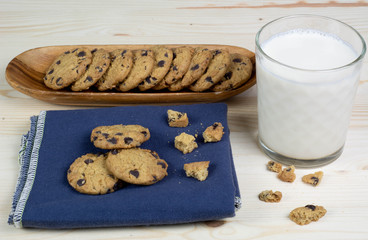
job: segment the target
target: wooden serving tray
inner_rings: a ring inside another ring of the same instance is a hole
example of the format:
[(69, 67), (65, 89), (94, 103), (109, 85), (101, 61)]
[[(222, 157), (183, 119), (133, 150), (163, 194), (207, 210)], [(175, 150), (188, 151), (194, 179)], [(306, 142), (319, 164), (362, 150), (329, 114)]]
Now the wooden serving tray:
[[(154, 45), (66, 45), (64, 46), (50, 46), (31, 49), (20, 54), (10, 61), (6, 69), (6, 79), (11, 86), (18, 91), (37, 99), (55, 104), (68, 105), (93, 106), (114, 106), (124, 104), (163, 103), (184, 103), (207, 102), (214, 102), (221, 101), (236, 95), (252, 87), (256, 82), (256, 75), (254, 70), (252, 77), (242, 86), (234, 90), (219, 92), (205, 91), (207, 92), (193, 92), (189, 91), (171, 92), (167, 90), (160, 91), (130, 92), (120, 92), (113, 90), (104, 92), (100, 92), (96, 90), (89, 90), (81, 92), (74, 92), (69, 89), (55, 90), (47, 88), (43, 82), (44, 73), (56, 57), (67, 50), (79, 47), (85, 47), (89, 49), (102, 48), (111, 51), (118, 48), (137, 49), (147, 49)], [(193, 47), (205, 46), (209, 49), (226, 49), (231, 53), (238, 53), (246, 55), (255, 63), (255, 54), (247, 49), (239, 47), (226, 45), (185, 45)], [(178, 47), (183, 45), (164, 45), (170, 48)]]

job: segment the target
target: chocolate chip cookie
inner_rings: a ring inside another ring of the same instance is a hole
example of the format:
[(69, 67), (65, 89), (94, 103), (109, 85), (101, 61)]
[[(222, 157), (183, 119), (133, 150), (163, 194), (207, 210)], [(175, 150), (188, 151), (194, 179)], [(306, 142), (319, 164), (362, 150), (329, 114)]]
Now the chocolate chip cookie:
[(208, 127), (206, 129), (203, 133), (204, 142), (217, 142), (221, 141), (222, 137), (224, 134), (223, 130), (224, 128), (220, 122), (215, 122), (215, 123)]
[(115, 176), (124, 181), (132, 184), (145, 185), (150, 185), (155, 183), (163, 179), (167, 175), (167, 171), (168, 165), (164, 160), (159, 158), (159, 155), (155, 152), (150, 150), (137, 148), (133, 148), (131, 149), (127, 149), (113, 150), (109, 152), (107, 158), (106, 163), (108, 168)]
[(109, 149), (130, 148), (137, 147), (150, 138), (150, 134), (149, 129), (139, 125), (125, 125), (119, 124), (121, 125), (101, 126), (97, 127), (92, 131), (90, 139), (97, 148), (105, 149)]
[(86, 69), (87, 68), (85, 73), (75, 82), (73, 84), (71, 87), (72, 92), (73, 91), (81, 91), (89, 89), (92, 86), (101, 78), (106, 71), (110, 65), (110, 57), (109, 52), (103, 49), (95, 49), (91, 51), (92, 55), (92, 60), (91, 64), (87, 65)]
[(202, 161), (198, 162), (195, 162), (184, 164), (184, 168), (187, 177), (191, 177), (195, 178), (200, 181), (203, 181), (207, 179), (208, 175), (208, 169), (210, 162), (211, 161)]
[(194, 149), (198, 148), (198, 144), (195, 141), (195, 137), (192, 135), (182, 132), (181, 134), (175, 137), (175, 142), (174, 140), (175, 148), (176, 148), (185, 154), (192, 152)]
[(225, 74), (221, 81), (214, 86), (213, 86), (211, 90), (216, 91), (227, 91), (235, 89), (244, 84), (251, 77), (253, 69), (253, 65), (250, 59), (247, 57), (243, 55), (236, 53), (235, 54), (231, 54), (231, 61), (230, 66), (228, 70)]
[(170, 85), (169, 85), (168, 89), (171, 91), (179, 91), (195, 82), (197, 80), (201, 77), (207, 68), (212, 58), (212, 53), (209, 49), (205, 48), (196, 48), (193, 56), (188, 70), (182, 79), (180, 79)]
[(304, 182), (312, 185), (315, 186), (319, 185), (319, 184), (321, 181), (323, 176), (323, 172), (321, 171), (319, 171), (312, 174), (309, 174), (302, 177), (302, 181)]
[(91, 63), (92, 59), (92, 54), (88, 49), (84, 48), (77, 48), (75, 49), (66, 51), (54, 60), (54, 61), (47, 70), (43, 79), (46, 86), (56, 90), (64, 88), (68, 86), (73, 83), (83, 75), (86, 70), (87, 65)]
[(153, 87), (163, 80), (163, 79), (168, 72), (170, 68), (172, 62), (173, 56), (173, 52), (171, 49), (158, 45), (160, 46), (156, 46), (151, 49), (153, 51), (155, 58), (155, 64), (153, 68), (152, 73), (141, 82), (138, 87), (140, 91), (144, 91), (149, 89)]
[(268, 202), (272, 202), (272, 203), (276, 202), (280, 202), (282, 198), (282, 193), (280, 191), (276, 191), (274, 192), (271, 190), (264, 190), (266, 191), (262, 191), (258, 196), (261, 201)]
[(168, 119), (168, 123), (170, 127), (187, 127), (189, 123), (189, 120), (187, 114), (183, 112), (176, 111), (169, 109), (167, 112)]
[(96, 84), (99, 91), (103, 91), (115, 88), (115, 87), (127, 77), (131, 70), (133, 65), (133, 55), (132, 51), (125, 49), (117, 49), (110, 53), (111, 57), (111, 65), (106, 72), (102, 77)]
[(137, 50), (135, 51), (134, 52), (134, 62), (131, 71), (127, 77), (119, 86), (119, 90), (125, 92), (130, 90), (136, 87), (145, 79), (150, 75), (153, 69), (155, 61), (154, 56), (154, 54), (152, 50)]
[(67, 179), (70, 185), (76, 190), (81, 193), (90, 194), (104, 194), (116, 191), (122, 186), (122, 182), (111, 173), (106, 167), (106, 158), (104, 154), (96, 154), (88, 153), (76, 159), (70, 166), (67, 172)]
[(228, 70), (230, 63), (230, 55), (228, 51), (226, 50), (215, 50), (213, 53), (213, 57), (206, 71), (194, 84), (189, 87), (190, 90), (198, 92), (204, 91), (208, 89), (220, 81), (224, 76)]
[(322, 206), (311, 205), (307, 205), (304, 207), (300, 207), (295, 209), (290, 212), (289, 217), (290, 219), (299, 225), (305, 225), (310, 223), (313, 221), (317, 221), (324, 216), (327, 212), (327, 210)]

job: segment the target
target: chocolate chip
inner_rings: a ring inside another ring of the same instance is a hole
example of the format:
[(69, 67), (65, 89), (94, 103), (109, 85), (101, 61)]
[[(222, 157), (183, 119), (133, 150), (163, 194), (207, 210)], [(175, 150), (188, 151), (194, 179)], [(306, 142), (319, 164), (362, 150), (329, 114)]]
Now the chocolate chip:
[(117, 139), (113, 137), (113, 138), (108, 139), (107, 142), (109, 142), (113, 144), (117, 144)]
[(127, 51), (128, 50), (123, 50), (123, 53), (122, 51), (121, 56), (123, 56), (124, 58), (124, 56)]
[(54, 69), (51, 69), (48, 73), (48, 75), (52, 74), (54, 71)]
[(163, 67), (165, 64), (165, 62), (166, 61), (162, 60), (158, 62), (157, 65), (159, 67)]
[(101, 134), (101, 131), (97, 131), (94, 133), (98, 134)]
[(94, 136), (92, 141), (95, 141), (99, 138), (97, 136)]
[(104, 70), (99, 66), (98, 66), (94, 68), (98, 70), (98, 72), (102, 72)]
[(167, 58), (168, 57), (168, 53), (166, 53), (163, 55)]
[(71, 169), (68, 169), (67, 173), (70, 174), (72, 172)]
[(64, 54), (69, 54), (70, 52), (71, 51), (68, 51), (64, 52)]
[(86, 180), (84, 179), (79, 179), (77, 182), (78, 187), (79, 186), (83, 186), (86, 182)]
[(151, 80), (155, 82), (156, 80), (157, 82), (157, 78), (153, 77), (151, 77)]
[(91, 52), (92, 54), (96, 52), (97, 50), (97, 48), (93, 49)]
[(86, 159), (84, 162), (87, 164), (93, 163), (95, 161), (91, 159)]
[(124, 134), (120, 132), (119, 132), (114, 135), (121, 136)]
[(173, 59), (175, 59), (177, 55), (175, 55), (177, 54), (173, 52)]
[(150, 78), (152, 77), (148, 76), (145, 80), (148, 84), (151, 83), (151, 79)]
[(221, 53), (221, 51), (220, 50), (216, 50), (214, 53), (214, 57), (215, 56)]
[(212, 125), (214, 131), (218, 126), (218, 125), (219, 124), (215, 123)]
[(72, 53), (76, 52), (78, 49), (79, 48), (77, 48), (73, 50)]
[(209, 77), (206, 77), (205, 81), (212, 83), (213, 83), (211, 76), (207, 76)]
[(154, 183), (158, 181), (157, 176), (156, 175), (152, 175), (153, 180), (151, 181)]
[(173, 68), (174, 71), (178, 71), (178, 69), (176, 65), (174, 65)]
[(129, 145), (129, 144), (133, 142), (133, 139), (129, 137), (125, 137), (124, 140), (125, 144)]
[(316, 208), (316, 206), (312, 205), (307, 205), (304, 207), (311, 209), (313, 212)]
[(319, 181), (320, 180), (316, 177), (311, 177), (311, 181), (312, 179), (313, 181), (312, 185), (317, 185)]
[(132, 170), (128, 173), (134, 176), (136, 178), (140, 177), (139, 176), (139, 171), (137, 170)]
[(178, 117), (179, 120), (183, 115), (182, 113), (178, 113), (177, 117)]
[(84, 82), (88, 82), (86, 81), (91, 82), (93, 81), (93, 80), (91, 76), (87, 76)]
[(111, 150), (111, 154), (116, 155), (120, 152), (116, 149), (112, 149), (114, 150)]
[(83, 57), (86, 56), (86, 52), (84, 51), (80, 51), (82, 52), (79, 52), (77, 56), (79, 57)]
[(198, 64), (194, 65), (191, 69), (191, 71), (193, 71), (199, 69), (199, 65)]
[(61, 86), (62, 86), (63, 82), (63, 80), (60, 76), (56, 81), (56, 85)]
[(232, 77), (232, 72), (227, 72), (224, 76), (225, 79), (228, 80)]
[(58, 65), (62, 62), (59, 60), (55, 63)]
[(141, 54), (141, 56), (147, 56), (148, 55), (148, 51), (147, 50), (143, 50)]
[(163, 162), (158, 162), (157, 165), (159, 165), (164, 169), (168, 166)]
[(109, 135), (108, 133), (102, 133), (102, 134), (106, 139), (110, 136)]
[(122, 188), (124, 185), (123, 181), (120, 181), (120, 180), (116, 182), (113, 187), (113, 190), (116, 191)]
[(241, 59), (237, 58), (236, 58), (232, 60), (234, 61), (233, 62), (237, 63), (241, 62)]
[(140, 132), (146, 137), (147, 136), (147, 132), (145, 131)]

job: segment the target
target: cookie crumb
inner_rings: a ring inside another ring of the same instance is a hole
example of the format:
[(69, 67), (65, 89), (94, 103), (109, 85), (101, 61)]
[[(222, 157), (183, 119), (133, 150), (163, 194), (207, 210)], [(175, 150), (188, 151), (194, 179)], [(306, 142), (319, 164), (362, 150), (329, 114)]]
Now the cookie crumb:
[(184, 132), (179, 135), (175, 137), (175, 148), (176, 148), (181, 151), (185, 154), (192, 152), (195, 148), (198, 148), (198, 146), (196, 142), (195, 141), (195, 137), (192, 135), (191, 135)]
[(280, 173), (282, 170), (282, 165), (279, 163), (273, 161), (269, 161), (267, 164), (267, 167), (270, 171)]
[(299, 225), (305, 225), (310, 223), (313, 221), (317, 221), (325, 215), (327, 211), (323, 206), (309, 205), (305, 205), (307, 206), (297, 208), (291, 211), (289, 215), (289, 218), (293, 221)]
[(323, 172), (321, 171), (319, 171), (312, 174), (309, 174), (302, 177), (302, 181), (304, 182), (312, 185), (315, 186), (319, 185), (320, 182), (323, 176)]
[(224, 128), (220, 122), (215, 122), (215, 123), (208, 127), (206, 129), (203, 133), (204, 142), (219, 142), (224, 134), (223, 130)]
[(296, 176), (294, 172), (295, 171), (295, 167), (292, 165), (288, 167), (283, 169), (278, 175), (278, 178), (283, 181), (286, 182), (293, 182), (295, 180)]
[(271, 190), (265, 190), (260, 193), (259, 196), (258, 196), (261, 201), (268, 202), (280, 202), (280, 201), (282, 197), (282, 193), (280, 191), (276, 191), (274, 192)]
[(187, 127), (189, 123), (189, 122), (188, 118), (187, 113), (171, 110), (169, 109), (167, 112), (168, 119), (168, 123), (170, 127)]
[(210, 162), (211, 161), (202, 161), (200, 162), (195, 162), (184, 164), (184, 168), (187, 177), (191, 177), (195, 178), (200, 181), (205, 181), (208, 175), (208, 169)]

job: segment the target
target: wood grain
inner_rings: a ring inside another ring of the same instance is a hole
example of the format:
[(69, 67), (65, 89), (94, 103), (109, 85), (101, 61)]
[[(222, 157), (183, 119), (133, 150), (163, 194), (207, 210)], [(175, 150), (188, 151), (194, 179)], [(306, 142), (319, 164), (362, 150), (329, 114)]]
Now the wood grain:
[[(44, 74), (55, 58), (67, 50), (83, 47), (92, 50), (96, 48), (103, 48), (110, 52), (116, 49), (128, 49), (132, 50), (143, 49), (149, 49), (154, 45), (76, 45), (72, 46), (56, 46), (42, 47), (25, 51), (14, 58), (8, 65), (6, 69), (6, 78), (10, 86), (21, 92), (37, 99), (52, 103), (66, 105), (91, 106), (111, 106), (129, 103), (130, 104), (153, 103), (183, 103), (206, 102), (214, 102), (221, 101), (236, 95), (252, 87), (256, 82), (256, 78), (255, 69), (252, 76), (248, 81), (238, 88), (233, 90), (218, 92), (207, 91), (203, 92), (180, 91), (176, 92), (172, 92), (165, 90), (162, 91), (128, 92), (111, 91), (101, 92), (91, 89), (87, 91), (78, 92), (74, 92), (69, 89), (55, 90), (47, 88), (43, 82)], [(249, 57), (254, 64), (256, 55), (251, 51), (240, 47), (224, 45), (186, 45), (194, 48), (199, 47), (205, 47), (212, 50), (219, 49), (227, 50), (231, 53), (238, 53)], [(174, 48), (183, 46), (185, 45), (172, 44), (170, 45), (163, 45), (169, 48)]]

